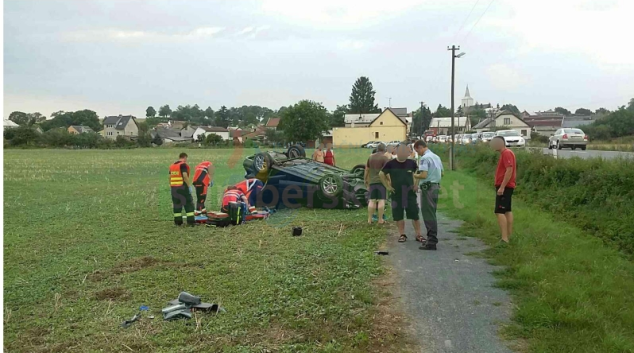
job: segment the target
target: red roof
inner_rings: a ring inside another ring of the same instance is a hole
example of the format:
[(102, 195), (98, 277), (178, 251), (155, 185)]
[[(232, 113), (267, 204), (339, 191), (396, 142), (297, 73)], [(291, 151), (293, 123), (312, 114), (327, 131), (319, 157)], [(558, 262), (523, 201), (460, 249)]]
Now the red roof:
[(281, 118), (270, 118), (267, 122), (266, 127), (270, 127), (275, 128), (279, 125), (280, 119)]

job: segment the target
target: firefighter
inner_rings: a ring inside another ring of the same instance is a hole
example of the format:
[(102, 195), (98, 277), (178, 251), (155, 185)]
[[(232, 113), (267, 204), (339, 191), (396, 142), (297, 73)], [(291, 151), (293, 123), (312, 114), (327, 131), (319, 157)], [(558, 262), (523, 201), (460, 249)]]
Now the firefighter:
[(238, 203), (244, 203), (247, 209), (249, 208), (249, 204), (248, 200), (246, 196), (238, 187), (234, 186), (229, 186), (225, 191), (222, 201), (222, 212), (229, 213), (229, 204), (233, 202)]
[(179, 156), (179, 160), (172, 164), (169, 169), (169, 179), (173, 205), (174, 221), (175, 225), (179, 226), (183, 224), (182, 215), (182, 211), (184, 206), (187, 219), (187, 226), (194, 226), (195, 224), (193, 199), (191, 193), (190, 168), (187, 162), (187, 154), (182, 152)]
[(248, 200), (249, 205), (256, 206), (257, 200), (257, 195), (260, 193), (264, 186), (263, 182), (256, 178), (250, 178), (236, 184), (235, 187), (239, 189), (245, 195)]
[(205, 205), (207, 194), (208, 188), (213, 186), (213, 177), (214, 167), (212, 163), (208, 161), (204, 161), (197, 165), (196, 167), (192, 184), (194, 186), (197, 198), (197, 201), (195, 214), (206, 214), (207, 212)]

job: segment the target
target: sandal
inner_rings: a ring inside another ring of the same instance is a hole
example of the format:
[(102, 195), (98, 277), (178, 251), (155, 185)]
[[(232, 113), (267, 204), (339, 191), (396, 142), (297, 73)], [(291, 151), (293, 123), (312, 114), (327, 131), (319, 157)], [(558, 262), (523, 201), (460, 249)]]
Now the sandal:
[(407, 236), (404, 234), (403, 234), (399, 237), (398, 242), (402, 243), (406, 241), (407, 240)]
[(415, 240), (418, 242), (424, 243), (427, 240), (425, 239), (424, 239), (422, 235), (417, 235)]

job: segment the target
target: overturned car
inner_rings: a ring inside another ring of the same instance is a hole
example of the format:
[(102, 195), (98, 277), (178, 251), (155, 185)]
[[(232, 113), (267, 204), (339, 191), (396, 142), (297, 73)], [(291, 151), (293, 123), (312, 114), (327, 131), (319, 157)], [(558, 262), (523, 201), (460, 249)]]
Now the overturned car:
[(246, 172), (245, 178), (256, 178), (267, 184), (258, 197), (259, 206), (275, 207), (281, 205), (287, 207), (297, 207), (301, 205), (308, 207), (333, 208), (358, 208), (367, 204), (367, 190), (364, 183), (363, 176), (365, 165), (357, 165), (351, 171), (317, 162), (307, 158), (304, 149), (301, 145), (293, 145), (285, 152), (268, 151), (258, 153), (245, 159), (243, 166)]

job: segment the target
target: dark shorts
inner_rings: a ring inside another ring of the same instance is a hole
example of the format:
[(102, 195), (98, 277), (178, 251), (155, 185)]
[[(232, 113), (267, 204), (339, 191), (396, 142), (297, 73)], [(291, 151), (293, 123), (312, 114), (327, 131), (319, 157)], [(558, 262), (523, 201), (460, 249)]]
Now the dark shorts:
[(370, 184), (369, 189), (369, 200), (385, 200), (387, 195), (386, 189), (384, 185), (382, 184)]
[(497, 195), (498, 186), (496, 188), (496, 192), (495, 213), (498, 214), (504, 214), (512, 211), (512, 197), (514, 190), (513, 188), (505, 188), (505, 189), (502, 195)]
[(407, 216), (407, 219), (414, 220), (419, 220), (419, 208), (416, 195), (412, 190), (405, 195), (399, 194), (392, 194), (392, 213), (394, 221), (399, 221), (403, 220), (405, 215)]

